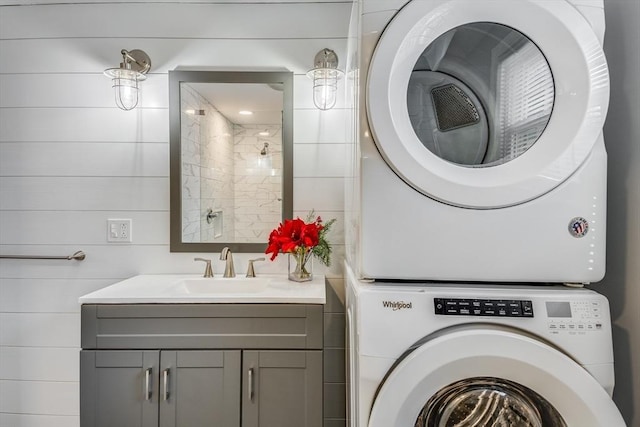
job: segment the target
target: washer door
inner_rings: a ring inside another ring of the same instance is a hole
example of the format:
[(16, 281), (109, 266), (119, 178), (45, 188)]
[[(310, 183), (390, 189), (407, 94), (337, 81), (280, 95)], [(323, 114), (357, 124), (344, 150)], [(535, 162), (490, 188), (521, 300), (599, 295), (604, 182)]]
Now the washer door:
[(464, 329), (443, 335), (428, 341), (407, 355), (390, 373), (378, 391), (370, 416), (369, 427), (483, 427), (490, 426), (599, 427), (624, 427), (625, 423), (611, 398), (595, 379), (572, 359), (544, 343), (518, 333), (499, 328), (487, 329)]
[(367, 83), (367, 112), (374, 140), (384, 159), (397, 175), (418, 191), (437, 200), (458, 206), (476, 208), (498, 208), (524, 203), (550, 191), (574, 173), (590, 153), (602, 129), (608, 105), (609, 89), (608, 70), (602, 49), (588, 22), (566, 1), (520, 0), (515, 8), (512, 0), (496, 0), (489, 2), (471, 2), (467, 0), (411, 1), (394, 18), (383, 33), (372, 58)]

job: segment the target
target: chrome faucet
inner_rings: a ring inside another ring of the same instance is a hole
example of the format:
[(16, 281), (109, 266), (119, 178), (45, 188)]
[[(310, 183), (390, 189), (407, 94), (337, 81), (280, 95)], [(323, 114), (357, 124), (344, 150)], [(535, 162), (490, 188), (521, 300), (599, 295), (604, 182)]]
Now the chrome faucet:
[(225, 269), (223, 277), (226, 278), (235, 277), (235, 273), (233, 261), (232, 253), (229, 247), (224, 247), (221, 252), (220, 259), (226, 261)]
[(213, 272), (210, 259), (198, 258), (194, 258), (194, 261), (202, 261), (206, 263), (205, 270), (204, 274), (203, 275), (204, 278), (209, 278), (213, 277)]

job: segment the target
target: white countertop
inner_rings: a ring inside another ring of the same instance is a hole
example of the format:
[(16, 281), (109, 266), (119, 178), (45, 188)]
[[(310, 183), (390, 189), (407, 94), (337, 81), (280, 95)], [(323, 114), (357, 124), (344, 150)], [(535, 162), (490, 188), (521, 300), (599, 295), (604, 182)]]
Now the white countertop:
[(237, 277), (232, 279), (216, 277), (206, 279), (199, 275), (171, 274), (173, 275), (138, 275), (78, 298), (81, 304), (127, 304), (160, 303), (166, 304), (177, 303), (291, 303), (324, 304), (326, 300), (325, 289), (325, 278), (321, 275), (315, 275), (312, 281), (298, 283), (287, 279), (286, 275), (261, 275), (256, 278)]

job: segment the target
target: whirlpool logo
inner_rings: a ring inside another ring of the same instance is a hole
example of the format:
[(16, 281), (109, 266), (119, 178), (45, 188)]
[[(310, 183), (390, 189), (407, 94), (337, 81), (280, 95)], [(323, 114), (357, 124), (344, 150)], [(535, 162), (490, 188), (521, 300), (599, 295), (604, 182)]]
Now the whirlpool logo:
[(384, 308), (390, 308), (394, 311), (396, 311), (404, 309), (412, 309), (412, 302), (398, 301), (383, 301), (382, 303)]

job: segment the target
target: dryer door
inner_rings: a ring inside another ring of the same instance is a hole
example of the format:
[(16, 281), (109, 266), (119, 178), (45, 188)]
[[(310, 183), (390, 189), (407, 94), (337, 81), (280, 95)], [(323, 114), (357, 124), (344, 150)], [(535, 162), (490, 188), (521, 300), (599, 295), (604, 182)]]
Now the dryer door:
[(445, 334), (428, 341), (410, 353), (392, 369), (376, 395), (368, 427), (475, 427), (486, 426), (603, 427), (624, 427), (625, 423), (609, 395), (588, 372), (564, 354), (541, 342), (508, 329), (465, 329)]
[(608, 70), (602, 49), (588, 21), (566, 1), (526, 0), (498, 0), (487, 2), (461, 0), (413, 1), (402, 8), (382, 34), (371, 61), (367, 84), (367, 113), (374, 140), (383, 157), (396, 174), (421, 193), (440, 201), (462, 207), (495, 208), (520, 204), (546, 193), (562, 183), (585, 161), (601, 132), (608, 105), (609, 89)]

